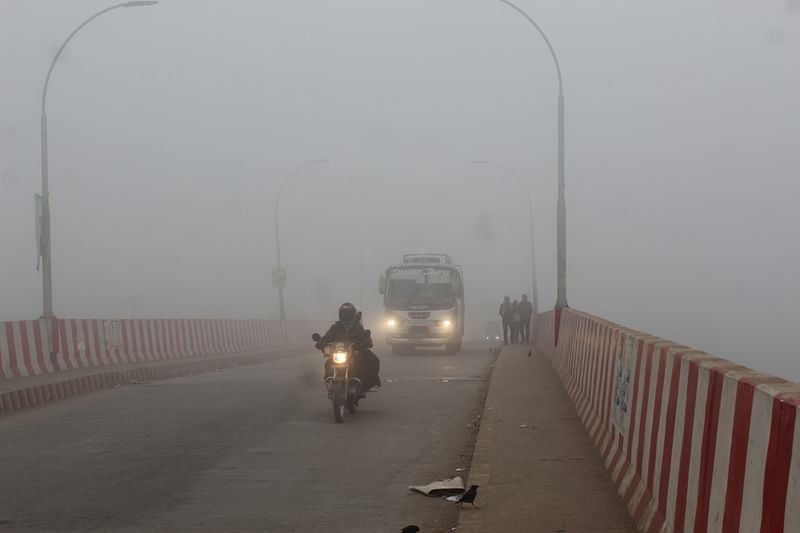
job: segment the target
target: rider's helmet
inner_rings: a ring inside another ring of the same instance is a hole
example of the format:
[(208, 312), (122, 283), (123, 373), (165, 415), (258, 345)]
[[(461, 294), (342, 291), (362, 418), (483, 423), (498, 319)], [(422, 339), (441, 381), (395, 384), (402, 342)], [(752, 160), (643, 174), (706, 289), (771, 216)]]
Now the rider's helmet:
[(341, 305), (338, 312), (339, 317), (339, 321), (345, 323), (353, 323), (357, 321), (357, 310), (354, 304), (347, 302)]

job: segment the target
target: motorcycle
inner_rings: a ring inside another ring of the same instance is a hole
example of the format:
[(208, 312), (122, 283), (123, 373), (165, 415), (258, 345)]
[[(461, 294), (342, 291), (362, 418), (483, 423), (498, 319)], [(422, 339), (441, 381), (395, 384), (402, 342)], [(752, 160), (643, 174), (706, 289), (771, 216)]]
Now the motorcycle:
[[(328, 398), (332, 403), (334, 417), (337, 423), (342, 423), (345, 410), (351, 413), (355, 412), (359, 400), (364, 396), (362, 381), (354, 375), (353, 367), (355, 366), (354, 358), (357, 352), (357, 347), (354, 343), (337, 341), (327, 344), (322, 350), (324, 355), (328, 360), (332, 369), (332, 376), (325, 376), (325, 385), (328, 392)], [(321, 337), (318, 333), (314, 333), (311, 338), (316, 342), (320, 341)]]

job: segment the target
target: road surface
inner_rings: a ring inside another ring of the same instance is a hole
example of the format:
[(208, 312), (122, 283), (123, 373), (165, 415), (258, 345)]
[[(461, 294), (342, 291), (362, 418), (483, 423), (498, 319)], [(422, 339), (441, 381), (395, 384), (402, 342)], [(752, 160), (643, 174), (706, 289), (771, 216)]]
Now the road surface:
[(92, 394), (0, 418), (0, 476), (4, 488), (0, 503), (0, 529), (108, 531), (204, 530), (208, 531), (393, 532), (412, 522), (426, 531), (448, 531), (458, 521), (454, 504), (410, 492), (407, 486), (453, 475), (457, 468), (467, 467), (476, 432), (470, 426), (481, 408), (492, 357), (487, 348), (476, 346), (452, 357), (435, 351), (395, 357), (381, 348), (383, 389), (362, 402), (358, 413), (337, 426), (321, 380), (323, 358), (316, 352), (218, 372), (129, 386)]

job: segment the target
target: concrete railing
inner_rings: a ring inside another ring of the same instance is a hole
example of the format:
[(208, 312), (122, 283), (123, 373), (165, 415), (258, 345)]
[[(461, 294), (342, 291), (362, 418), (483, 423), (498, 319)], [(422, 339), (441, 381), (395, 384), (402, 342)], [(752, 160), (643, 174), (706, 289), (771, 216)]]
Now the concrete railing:
[(60, 371), (127, 364), (249, 352), (271, 348), (306, 345), (311, 346), (310, 334), (317, 330), (324, 331), (329, 324), (317, 321), (173, 319), (92, 320), (74, 319), (53, 319), (49, 321), (43, 320), (0, 322), (0, 380), (52, 373)]
[(575, 310), (565, 309), (561, 317), (558, 346), (554, 345), (554, 311), (542, 314), (536, 324), (536, 346), (550, 358), (593, 442), (603, 458), (613, 482), (642, 532), (756, 532), (775, 533), (800, 531), (800, 423), (796, 423), (800, 401), (800, 385), (757, 372), (721, 358), (626, 328)]

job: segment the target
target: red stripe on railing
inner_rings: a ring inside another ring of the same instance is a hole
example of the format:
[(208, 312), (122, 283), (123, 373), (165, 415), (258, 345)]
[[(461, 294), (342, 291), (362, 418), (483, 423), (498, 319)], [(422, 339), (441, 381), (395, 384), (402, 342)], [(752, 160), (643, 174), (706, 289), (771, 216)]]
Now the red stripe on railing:
[(725, 508), (722, 529), (723, 533), (734, 533), (739, 531), (742, 508), (742, 504), (751, 418), (755, 387), (750, 383), (740, 381), (737, 386), (728, 474), (725, 499)]
[(693, 428), (697, 393), (698, 367), (697, 362), (691, 361), (689, 363), (684, 418), (684, 429), (682, 439), (680, 461), (678, 475), (677, 495), (674, 524), (674, 533), (684, 533), (688, 480), (691, 455)]
[(707, 396), (705, 403), (705, 409), (704, 430), (702, 438), (701, 457), (698, 484), (698, 495), (697, 510), (695, 516), (694, 533), (705, 533), (708, 528), (709, 509), (715, 456), (716, 452), (717, 434), (724, 375), (718, 370), (712, 368), (709, 372), (709, 380)]
[(761, 528), (761, 533), (784, 533), (785, 510), (791, 461), (797, 405), (783, 400), (782, 395), (778, 395), (773, 399), (772, 420), (765, 468)]
[(20, 376), (17, 353), (16, 349), (15, 336), (13, 322), (5, 322), (6, 341), (9, 360), (8, 364), (9, 374), (7, 377), (11, 378)]
[(661, 472), (659, 482), (659, 488), (657, 512), (651, 524), (650, 533), (655, 533), (660, 531), (666, 519), (667, 500), (672, 468), (672, 456), (675, 433), (676, 414), (682, 364), (682, 353), (675, 353), (671, 359), (672, 369), (669, 390), (664, 438), (664, 447), (662, 455)]
[[(647, 348), (647, 354), (645, 357), (645, 363), (644, 384), (642, 396), (642, 406), (639, 412), (636, 434), (638, 439), (636, 457), (633, 466), (633, 476), (632, 481), (623, 497), (626, 502), (629, 502), (638, 486), (641, 477), (644, 453), (650, 394), (653, 345), (649, 344)], [(639, 354), (643, 351), (643, 346), (644, 342), (640, 340)]]
[(44, 343), (45, 345), (43, 333), (42, 321), (38, 320), (34, 320), (32, 326), (33, 326), (34, 344), (34, 348), (41, 373), (48, 373), (50, 370), (50, 365), (46, 364), (50, 356), (45, 354)]
[(653, 418), (650, 435), (650, 444), (646, 478), (643, 480), (647, 488), (639, 503), (638, 507), (633, 514), (634, 518), (637, 522), (642, 519), (645, 510), (652, 500), (653, 496), (653, 485), (656, 466), (657, 453), (659, 442), (658, 438), (661, 420), (661, 416), (666, 367), (666, 348), (663, 347), (659, 348), (657, 356), (654, 352), (656, 347), (652, 346), (651, 351), (651, 355), (657, 364), (656, 383), (656, 387), (652, 414)]
[(20, 366), (24, 368), (27, 375), (31, 376), (36, 374), (36, 371), (32, 363), (31, 358), (32, 353), (31, 353), (29, 340), (28, 338), (27, 325), (25, 321), (17, 322), (20, 343), (22, 350), (22, 359)]

